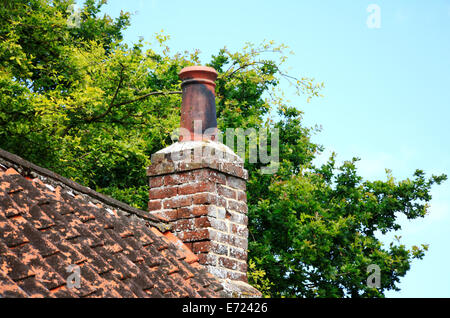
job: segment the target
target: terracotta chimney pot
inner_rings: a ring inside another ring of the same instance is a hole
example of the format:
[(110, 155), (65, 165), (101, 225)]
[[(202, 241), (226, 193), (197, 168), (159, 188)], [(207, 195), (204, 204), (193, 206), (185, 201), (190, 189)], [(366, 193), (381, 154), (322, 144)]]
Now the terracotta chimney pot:
[[(216, 107), (215, 102), (215, 81), (218, 74), (212, 67), (198, 66), (190, 66), (182, 69), (179, 74), (179, 77), (182, 81), (181, 85), (182, 91), (182, 95), (181, 118), (180, 127), (189, 130), (190, 136), (184, 135), (180, 136), (180, 141), (197, 140), (209, 139), (214, 140), (216, 136), (217, 132)], [(208, 130), (206, 135), (205, 130)]]

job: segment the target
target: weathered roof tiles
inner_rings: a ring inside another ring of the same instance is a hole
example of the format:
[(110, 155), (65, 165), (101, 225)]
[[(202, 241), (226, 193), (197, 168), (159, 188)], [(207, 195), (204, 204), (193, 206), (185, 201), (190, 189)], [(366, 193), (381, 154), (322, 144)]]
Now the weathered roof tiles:
[[(44, 173), (41, 179), (35, 165), (30, 175), (30, 164), (15, 156), (0, 149), (0, 203), (0, 296), (5, 297), (222, 297), (222, 285), (198, 263), (198, 258), (178, 239), (170, 232), (163, 233), (164, 225), (154, 218), (144, 219), (135, 214), (135, 209), (130, 207), (124, 212), (113, 198), (109, 205), (108, 198), (82, 187), (59, 176), (52, 178)], [(80, 272), (80, 288), (70, 286), (69, 280), (76, 265)], [(23, 161), (27, 166), (19, 174), (18, 166), (23, 167)]]

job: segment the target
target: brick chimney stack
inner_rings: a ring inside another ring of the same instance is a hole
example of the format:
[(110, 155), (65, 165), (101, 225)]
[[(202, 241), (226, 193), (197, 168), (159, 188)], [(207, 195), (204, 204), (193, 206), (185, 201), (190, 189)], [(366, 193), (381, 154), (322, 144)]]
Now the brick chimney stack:
[(240, 296), (245, 289), (247, 294), (258, 296), (260, 293), (247, 284), (247, 248), (248, 244), (246, 186), (248, 175), (243, 160), (224, 144), (216, 140), (217, 130), (214, 83), (217, 73), (213, 68), (198, 66), (184, 68), (179, 74), (183, 93), (181, 115), (181, 135), (179, 141), (166, 148), (159, 151), (152, 155), (152, 162), (147, 171), (150, 187), (148, 208), (150, 213), (156, 214), (169, 220), (172, 225), (172, 231), (199, 257), (199, 261), (214, 275), (225, 282), (233, 282), (226, 287), (233, 290), (238, 286)]

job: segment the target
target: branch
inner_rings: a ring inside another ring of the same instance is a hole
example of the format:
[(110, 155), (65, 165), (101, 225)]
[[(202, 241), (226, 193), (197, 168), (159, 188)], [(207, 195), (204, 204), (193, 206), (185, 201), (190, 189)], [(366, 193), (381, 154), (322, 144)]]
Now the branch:
[[(87, 123), (90, 123), (94, 121), (98, 121), (103, 118), (115, 107), (117, 107), (133, 103), (144, 99), (150, 96), (165, 95), (182, 94), (182, 91), (170, 91), (166, 92), (162, 91), (156, 91), (158, 92), (154, 92), (148, 93), (137, 98), (132, 100), (126, 101), (116, 104), (115, 104), (110, 103), (110, 105), (106, 111), (100, 115), (94, 116), (86, 120)], [(71, 129), (76, 125), (72, 124), (71, 124), (66, 127), (66, 128), (62, 134), (62, 136), (65, 136), (69, 131)], [(120, 85), (116, 88), (116, 92), (112, 100), (112, 102), (113, 102), (117, 95), (118, 89)]]
[(123, 75), (124, 67), (121, 63), (121, 68), (119, 82), (117, 86), (113, 97), (107, 110), (101, 114), (97, 115), (98, 116), (93, 116), (87, 120), (88, 123), (102, 118), (106, 116), (111, 110), (115, 105), (114, 106), (114, 102), (117, 96), (123, 81)]
[(163, 95), (182, 94), (182, 91), (171, 91), (167, 92), (161, 91), (156, 91), (158, 92), (154, 92), (148, 93), (137, 98), (132, 100), (127, 101), (112, 105), (114, 107), (122, 106), (125, 105), (133, 103), (144, 99), (150, 96)]
[[(308, 86), (306, 82), (305, 84), (305, 80), (295, 77), (283, 72), (278, 65), (272, 65), (276, 70), (279, 74), (279, 75), (285, 79), (292, 85), (296, 86), (297, 88), (297, 92), (303, 88), (299, 87), (301, 86), (304, 88), (308, 88)], [(233, 70), (228, 74), (234, 65), (236, 65), (236, 62), (232, 64), (228, 70), (224, 73), (218, 76), (220, 77), (217, 78), (222, 78), (224, 77), (229, 78), (233, 77), (236, 73), (251, 66), (261, 64), (263, 65), (267, 63), (265, 61), (257, 60), (259, 61), (254, 61), (240, 65), (240, 66)], [(293, 80), (297, 82), (297, 84), (291, 82)]]

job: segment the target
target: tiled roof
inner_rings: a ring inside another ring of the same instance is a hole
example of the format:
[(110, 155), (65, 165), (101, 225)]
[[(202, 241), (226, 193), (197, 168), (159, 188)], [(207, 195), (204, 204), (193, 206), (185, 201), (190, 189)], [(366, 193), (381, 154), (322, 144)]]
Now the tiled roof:
[[(166, 225), (155, 217), (121, 203), (36, 166), (0, 149), (0, 297), (222, 297), (222, 285), (198, 263), (198, 258), (178, 239), (169, 231), (165, 231)], [(73, 274), (69, 267), (76, 265), (80, 271), (80, 284), (71, 288), (68, 278)]]

